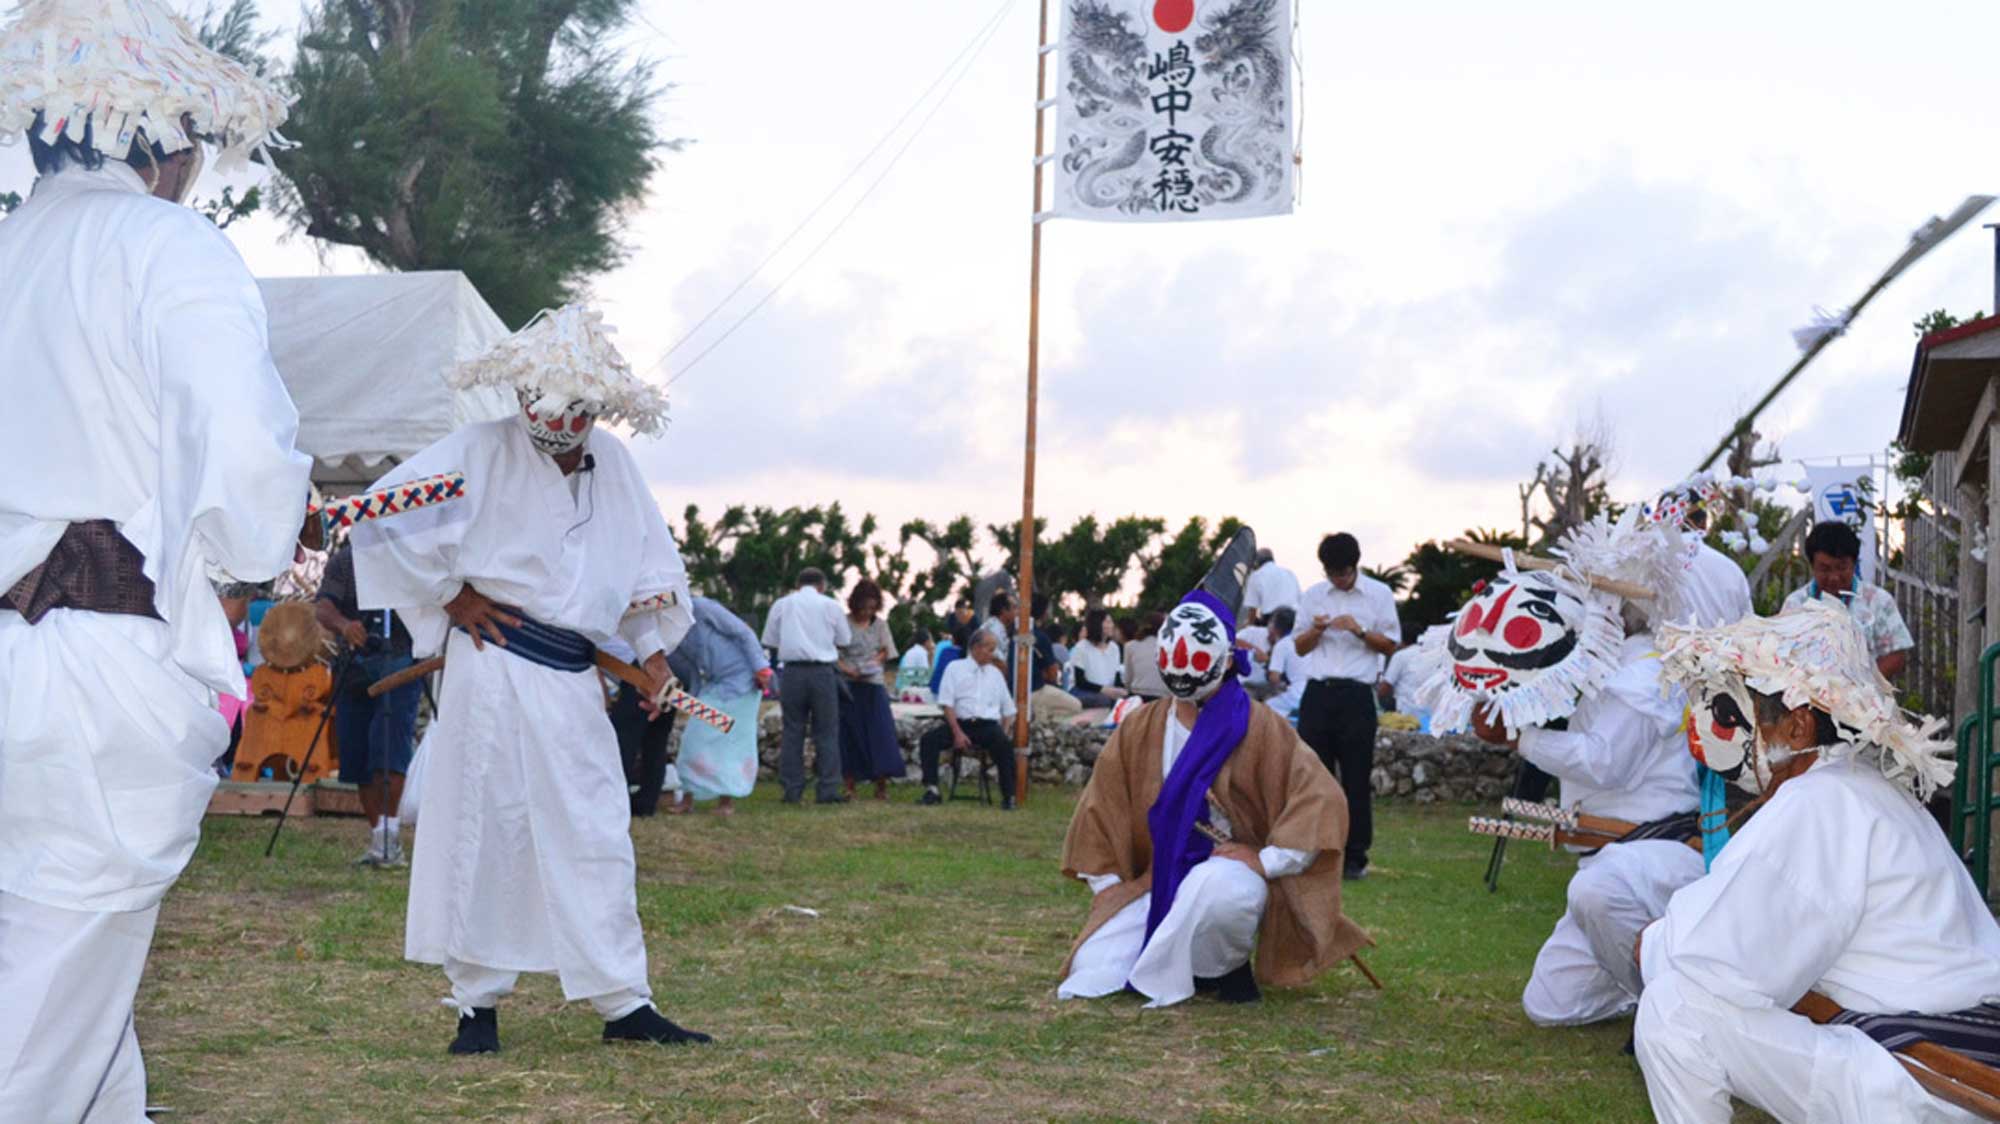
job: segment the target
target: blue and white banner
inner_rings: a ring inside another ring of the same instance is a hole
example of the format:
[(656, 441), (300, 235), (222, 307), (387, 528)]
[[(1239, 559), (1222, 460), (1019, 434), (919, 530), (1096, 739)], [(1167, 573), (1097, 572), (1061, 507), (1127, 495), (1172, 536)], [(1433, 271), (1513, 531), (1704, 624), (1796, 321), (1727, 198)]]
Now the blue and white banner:
[(1874, 469), (1867, 465), (1806, 466), (1807, 480), (1811, 488), (1815, 524), (1827, 521), (1847, 522), (1860, 535), (1862, 547), (1856, 573), (1865, 580), (1874, 581), (1877, 546), (1874, 513), (1877, 499), (1874, 495)]

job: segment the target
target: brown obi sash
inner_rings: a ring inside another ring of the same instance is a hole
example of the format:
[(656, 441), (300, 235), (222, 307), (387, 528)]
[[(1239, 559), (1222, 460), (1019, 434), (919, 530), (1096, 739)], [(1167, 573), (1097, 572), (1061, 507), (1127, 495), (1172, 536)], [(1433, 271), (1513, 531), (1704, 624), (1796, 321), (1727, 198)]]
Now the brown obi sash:
[(155, 585), (143, 573), (144, 556), (120, 532), (111, 520), (94, 520), (70, 524), (45, 560), (0, 597), (0, 610), (13, 609), (32, 625), (57, 608), (159, 619), (154, 605)]

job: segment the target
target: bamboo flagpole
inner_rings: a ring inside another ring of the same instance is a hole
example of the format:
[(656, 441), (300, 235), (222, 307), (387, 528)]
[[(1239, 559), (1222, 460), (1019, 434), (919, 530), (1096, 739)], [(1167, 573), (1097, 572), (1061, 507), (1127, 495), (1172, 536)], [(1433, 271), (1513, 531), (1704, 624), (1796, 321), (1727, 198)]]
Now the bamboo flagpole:
[(1047, 65), (1049, 50), (1049, 0), (1041, 0), (1039, 20), (1031, 224), (1031, 245), (1023, 493), (1023, 511), (1019, 534), (1020, 561), (1015, 662), (1015, 691), (1017, 710), (1014, 733), (1017, 801), (1025, 802), (1027, 794), (1029, 735), (1029, 697), (1032, 691), (1034, 642), (1032, 606), (1034, 592), (1035, 510), (1040, 319), (1039, 314), (1042, 248), (1043, 173), (1047, 101)]

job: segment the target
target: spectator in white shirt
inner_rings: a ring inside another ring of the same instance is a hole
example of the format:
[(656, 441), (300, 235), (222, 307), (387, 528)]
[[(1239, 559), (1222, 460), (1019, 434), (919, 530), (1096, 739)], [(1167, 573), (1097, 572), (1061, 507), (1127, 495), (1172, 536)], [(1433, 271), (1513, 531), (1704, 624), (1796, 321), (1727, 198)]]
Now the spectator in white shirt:
[(1236, 647), (1244, 651), (1250, 668), (1243, 676), (1245, 689), (1256, 699), (1266, 699), (1270, 693), (1268, 675), (1272, 644), (1267, 623), (1243, 628), (1238, 631)]
[(998, 771), (1003, 811), (1015, 809), (1015, 771), (1014, 748), (1009, 726), (1003, 724), (1017, 713), (1016, 703), (998, 657), (998, 645), (991, 632), (982, 629), (971, 636), (968, 658), (955, 661), (945, 669), (937, 698), (944, 718), (921, 738), (919, 749), (925, 791), (920, 802), (926, 806), (942, 803), (939, 787), (939, 760), (946, 747), (969, 754), (976, 748), (987, 751)]
[(1415, 678), (1418, 668), (1415, 642), (1410, 642), (1399, 648), (1389, 659), (1378, 684), (1378, 691), (1383, 709), (1413, 714), (1415, 694), (1418, 684)]
[(1396, 651), (1402, 633), (1392, 591), (1383, 583), (1359, 572), (1360, 549), (1353, 535), (1342, 533), (1325, 536), (1317, 554), (1328, 579), (1307, 590), (1300, 600), (1299, 617), (1308, 623), (1298, 631), (1294, 646), (1302, 661), (1307, 683), (1299, 705), (1298, 732), (1341, 783), (1349, 805), (1350, 824), (1344, 874), (1349, 879), (1365, 878), (1372, 837), (1372, 775), (1377, 719), (1375, 688), (1385, 656)]
[(1256, 558), (1257, 566), (1246, 582), (1243, 606), (1245, 618), (1251, 625), (1262, 624), (1279, 608), (1290, 608), (1296, 611), (1301, 597), (1300, 583), (1293, 572), (1276, 564), (1272, 550), (1260, 549)]
[(1267, 673), (1267, 681), (1270, 693), (1266, 703), (1288, 720), (1293, 719), (1306, 685), (1302, 657), (1290, 641), (1295, 624), (1295, 610), (1281, 607), (1272, 613), (1268, 626), (1272, 654)]
[(839, 647), (852, 641), (846, 608), (825, 593), (826, 576), (814, 567), (801, 570), (797, 591), (777, 601), (771, 608), (761, 638), (766, 647), (776, 649), (780, 665), (779, 696), (783, 718), (780, 775), (785, 803), (800, 804), (805, 784), (804, 744), (809, 724), (815, 748), (816, 799), (819, 804), (843, 803), (847, 799), (841, 792), (842, 757), (839, 730), (839, 688), (835, 668)]
[(1082, 636), (1070, 653), (1069, 664), (1072, 674), (1072, 691), (1086, 708), (1110, 707), (1127, 693), (1122, 686), (1122, 649), (1112, 634), (1107, 609), (1088, 609), (1084, 619)]

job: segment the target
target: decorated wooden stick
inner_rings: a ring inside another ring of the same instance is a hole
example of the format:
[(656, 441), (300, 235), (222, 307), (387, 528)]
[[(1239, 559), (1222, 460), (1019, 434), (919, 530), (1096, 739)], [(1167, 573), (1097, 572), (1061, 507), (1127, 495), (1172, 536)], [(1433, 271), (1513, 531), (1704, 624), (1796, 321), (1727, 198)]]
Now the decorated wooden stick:
[(466, 476), (461, 470), (421, 478), (390, 487), (359, 494), (325, 504), (318, 512), (327, 531), (351, 528), (354, 524), (465, 498)]
[[(1655, 595), (1650, 589), (1627, 582), (1593, 577), (1586, 580), (1593, 589), (1611, 593), (1629, 600), (1652, 600)], [(1465, 540), (1452, 540), (1445, 543), (1446, 549), (1490, 561), (1505, 563), (1506, 555), (1502, 547)], [(1552, 571), (1560, 568), (1560, 562), (1515, 551), (1512, 564), (1519, 570)]]
[[(656, 705), (671, 708), (712, 726), (725, 734), (733, 730), (734, 720), (731, 716), (695, 698), (670, 680), (662, 697), (654, 699)], [(445, 660), (440, 656), (423, 661), (388, 676), (371, 685), (367, 692), (371, 698), (378, 697), (442, 669)], [(643, 692), (651, 689), (650, 679), (640, 668), (600, 650), (593, 655), (596, 667)]]
[(677, 593), (669, 591), (664, 593), (634, 601), (628, 607), (624, 615), (630, 616), (646, 612), (675, 607), (680, 602)]
[[(1934, 1095), (1989, 1121), (2000, 1121), (2000, 1072), (1936, 1043), (1917, 1041), (1891, 1052), (1917, 1082)], [(1820, 993), (1808, 991), (1792, 1009), (1820, 1026), (1827, 1024), (1846, 1012), (1836, 1001)]]

